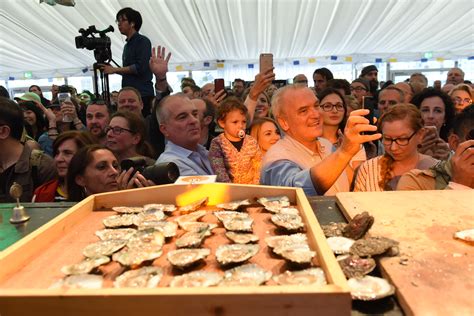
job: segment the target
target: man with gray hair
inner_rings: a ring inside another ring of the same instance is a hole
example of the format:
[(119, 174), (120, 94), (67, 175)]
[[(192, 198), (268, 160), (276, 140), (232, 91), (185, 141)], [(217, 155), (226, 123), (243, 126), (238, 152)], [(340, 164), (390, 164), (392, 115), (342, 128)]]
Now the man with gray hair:
[(323, 124), (320, 112), (319, 101), (311, 89), (300, 85), (290, 85), (281, 89), (274, 95), (272, 103), (272, 110), (278, 123), (283, 131), (285, 136), (269, 149), (264, 158), (262, 165), (261, 178), (260, 183), (269, 185), (300, 187), (309, 195), (324, 194), (329, 195), (344, 191), (349, 191), (349, 182), (345, 171), (351, 159), (360, 149), (362, 143), (379, 139), (382, 134), (363, 135), (362, 132), (375, 132), (377, 128), (361, 115), (367, 115), (369, 111), (364, 109), (352, 111), (348, 119), (341, 144), (336, 150), (330, 142), (321, 138)]
[(461, 68), (454, 67), (449, 70), (447, 75), (446, 84), (451, 84), (455, 85), (460, 84), (464, 82), (464, 73)]
[(201, 131), (199, 119), (199, 113), (197, 107), (187, 96), (180, 94), (165, 97), (158, 105), (157, 110), (157, 119), (160, 126), (160, 130), (167, 139), (165, 150), (159, 157), (156, 163), (173, 162), (178, 166), (181, 176), (200, 175), (212, 175), (213, 173), (208, 157), (208, 151), (199, 143), (201, 136)]

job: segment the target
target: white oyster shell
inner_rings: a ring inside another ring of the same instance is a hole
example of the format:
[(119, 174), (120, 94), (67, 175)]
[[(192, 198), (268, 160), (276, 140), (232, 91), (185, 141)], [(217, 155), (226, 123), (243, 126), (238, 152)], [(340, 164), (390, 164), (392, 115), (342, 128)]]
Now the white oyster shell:
[(317, 254), (310, 249), (309, 245), (305, 244), (295, 244), (290, 246), (282, 247), (277, 247), (272, 250), (287, 260), (299, 264), (304, 264), (311, 263), (312, 258)]
[(327, 238), (327, 241), (332, 251), (336, 254), (345, 254), (349, 253), (351, 248), (355, 241), (352, 239), (340, 236), (334, 236), (336, 237), (331, 237)]
[(232, 202), (217, 204), (216, 207), (224, 209), (234, 211), (238, 209), (243, 206), (250, 205), (250, 202), (247, 198), (246, 200), (232, 201)]
[(138, 231), (136, 229), (128, 228), (118, 228), (116, 229), (105, 229), (96, 231), (95, 233), (101, 240), (122, 239), (128, 240), (132, 236)]
[(147, 221), (141, 223), (139, 227), (138, 225), (138, 230), (144, 230), (152, 228), (153, 229), (159, 231), (163, 233), (164, 237), (172, 237), (176, 236), (177, 232), (178, 224), (174, 222), (162, 221)]
[(177, 248), (188, 248), (199, 247), (201, 244), (204, 238), (208, 233), (208, 230), (201, 230), (203, 231), (193, 232), (187, 232), (180, 237), (176, 240), (175, 244)]
[(103, 277), (99, 275), (83, 274), (79, 274), (75, 275), (70, 275), (54, 283), (49, 289), (56, 289), (60, 288), (69, 289), (98, 289), (102, 288), (103, 284)]
[(206, 257), (211, 253), (210, 249), (204, 248), (200, 248), (198, 249), (179, 249), (168, 252), (167, 257), (168, 261), (174, 266), (180, 268), (184, 268), (189, 266)]
[(219, 263), (223, 265), (234, 263), (238, 263), (243, 262), (247, 260), (256, 255), (259, 250), (259, 244), (231, 244), (229, 245), (222, 245), (217, 248), (216, 253), (216, 258)]
[(200, 199), (189, 204), (184, 206), (179, 207), (179, 211), (184, 212), (192, 212), (198, 210), (199, 208), (204, 206), (207, 205), (209, 198), (207, 197)]
[(139, 213), (143, 211), (143, 207), (138, 207), (120, 206), (115, 206), (117, 207), (112, 207), (113, 210), (119, 213)]
[(290, 213), (279, 213), (277, 214), (273, 214), (271, 217), (271, 221), (276, 225), (285, 229), (289, 231), (295, 231), (304, 228), (304, 224), (301, 217), (299, 215)]
[(270, 248), (285, 247), (290, 245), (299, 244), (307, 244), (307, 238), (305, 234), (301, 233), (296, 233), (298, 234), (272, 236), (265, 238), (265, 241)]
[(326, 285), (327, 283), (324, 271), (320, 268), (310, 268), (305, 270), (295, 271), (286, 271), (283, 273), (272, 278), (274, 281), (281, 285), (315, 285), (317, 286)]
[(217, 227), (217, 224), (200, 222), (180, 222), (179, 225), (183, 230), (190, 232), (199, 232), (206, 231), (206, 236), (210, 236), (213, 232), (211, 230)]
[(231, 231), (225, 233), (226, 237), (228, 238), (235, 243), (240, 244), (245, 244), (255, 242), (259, 240), (258, 236), (254, 234), (242, 233), (238, 233)]
[(144, 211), (136, 215), (133, 220), (134, 225), (139, 226), (147, 222), (154, 221), (160, 221), (165, 220), (166, 216), (162, 210), (148, 209), (150, 210)]
[(93, 258), (103, 256), (109, 256), (124, 247), (127, 243), (127, 239), (111, 239), (109, 240), (104, 240), (100, 241), (90, 244), (84, 248), (82, 252), (85, 257)]
[(201, 271), (195, 271), (189, 273), (174, 277), (170, 283), (170, 287), (206, 287), (215, 286), (221, 282), (222, 277), (219, 273), (215, 272)]
[(153, 288), (157, 286), (161, 279), (163, 275), (163, 269), (160, 267), (151, 266), (147, 266), (139, 269), (134, 270), (130, 270), (122, 274), (115, 279), (114, 283), (114, 287), (119, 288)]
[(170, 213), (176, 210), (178, 208), (174, 205), (170, 204), (147, 204), (145, 205), (144, 205), (143, 209), (146, 213), (147, 210), (155, 210), (162, 211), (166, 213)]
[(184, 222), (195, 222), (207, 214), (207, 211), (203, 210), (199, 211), (197, 211), (184, 215), (178, 216), (180, 217), (175, 218), (175, 221), (179, 223), (177, 224)]
[(350, 289), (351, 293), (353, 299), (360, 300), (374, 300), (386, 297), (394, 294), (395, 289), (388, 281), (382, 278), (370, 276), (365, 276), (361, 278), (350, 278), (348, 281), (348, 285)]
[(64, 266), (61, 268), (61, 272), (66, 275), (86, 274), (103, 264), (110, 262), (110, 258), (106, 256), (99, 256), (101, 257), (90, 258), (86, 258), (80, 262), (75, 264)]
[(470, 242), (474, 242), (474, 229), (468, 229), (470, 230), (465, 230), (456, 232), (454, 235), (455, 238), (466, 241)]
[(289, 198), (286, 196), (279, 196), (275, 197), (263, 197), (257, 200), (257, 202), (264, 206), (266, 210), (267, 210), (273, 213), (279, 213), (281, 208), (288, 207), (290, 206)]
[(213, 213), (221, 222), (225, 220), (229, 220), (237, 218), (239, 219), (243, 219), (250, 218), (249, 214), (235, 211), (217, 211)]
[(229, 270), (225, 271), (224, 277), (223, 281), (218, 286), (257, 286), (262, 284), (270, 279), (273, 274), (269, 271), (265, 270), (256, 264), (245, 264)]
[(103, 221), (104, 226), (109, 228), (113, 228), (133, 225), (133, 221), (136, 215), (134, 214), (124, 214), (122, 215), (114, 215), (104, 218)]

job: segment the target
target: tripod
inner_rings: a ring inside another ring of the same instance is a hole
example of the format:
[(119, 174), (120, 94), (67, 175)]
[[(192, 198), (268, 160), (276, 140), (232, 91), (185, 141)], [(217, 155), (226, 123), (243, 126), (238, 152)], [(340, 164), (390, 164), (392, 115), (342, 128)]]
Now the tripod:
[[(103, 98), (109, 108), (111, 103), (110, 100), (110, 94), (109, 81), (108, 74), (105, 74), (100, 64), (96, 62), (96, 63), (93, 64), (94, 80), (93, 85), (94, 83), (94, 93), (97, 99), (102, 98)], [(99, 76), (100, 78), (100, 88), (101, 93), (99, 93)]]

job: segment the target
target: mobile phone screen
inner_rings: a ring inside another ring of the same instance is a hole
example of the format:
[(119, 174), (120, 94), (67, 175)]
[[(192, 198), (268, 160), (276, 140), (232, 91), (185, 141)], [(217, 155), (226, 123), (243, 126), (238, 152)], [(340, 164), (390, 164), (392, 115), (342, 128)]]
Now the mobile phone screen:
[(214, 82), (214, 90), (216, 94), (221, 91), (224, 90), (225, 86), (224, 87), (225, 83), (224, 85), (224, 79), (215, 79)]
[[(375, 102), (372, 96), (363, 96), (362, 108), (364, 109), (368, 109), (369, 110), (369, 114), (365, 115), (365, 119), (366, 117), (368, 119), (370, 124), (373, 125), (374, 123), (374, 116)], [(372, 134), (376, 132), (374, 132), (363, 132), (363, 134)]]
[(259, 62), (260, 68), (260, 73), (263, 73), (269, 69), (272, 69), (273, 67), (273, 54), (269, 53), (262, 53), (261, 55), (260, 53), (260, 58)]

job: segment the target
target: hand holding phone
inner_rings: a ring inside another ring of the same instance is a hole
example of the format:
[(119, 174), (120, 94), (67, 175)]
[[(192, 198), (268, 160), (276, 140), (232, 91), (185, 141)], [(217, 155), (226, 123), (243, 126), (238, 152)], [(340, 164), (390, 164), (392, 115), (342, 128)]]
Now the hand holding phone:
[(215, 94), (216, 94), (225, 89), (225, 86), (224, 79), (219, 78), (214, 80), (214, 88)]
[(261, 54), (260, 55), (259, 63), (260, 67), (260, 73), (265, 73), (267, 70), (272, 69), (273, 69), (273, 54), (271, 53), (263, 53)]
[[(375, 105), (375, 101), (374, 101), (372, 96), (363, 96), (362, 107), (364, 109), (368, 109), (369, 111), (369, 113), (367, 115), (363, 116), (369, 120), (369, 124), (374, 125), (375, 123), (375, 117), (374, 113)], [(364, 132), (361, 134), (373, 134), (376, 132)]]

